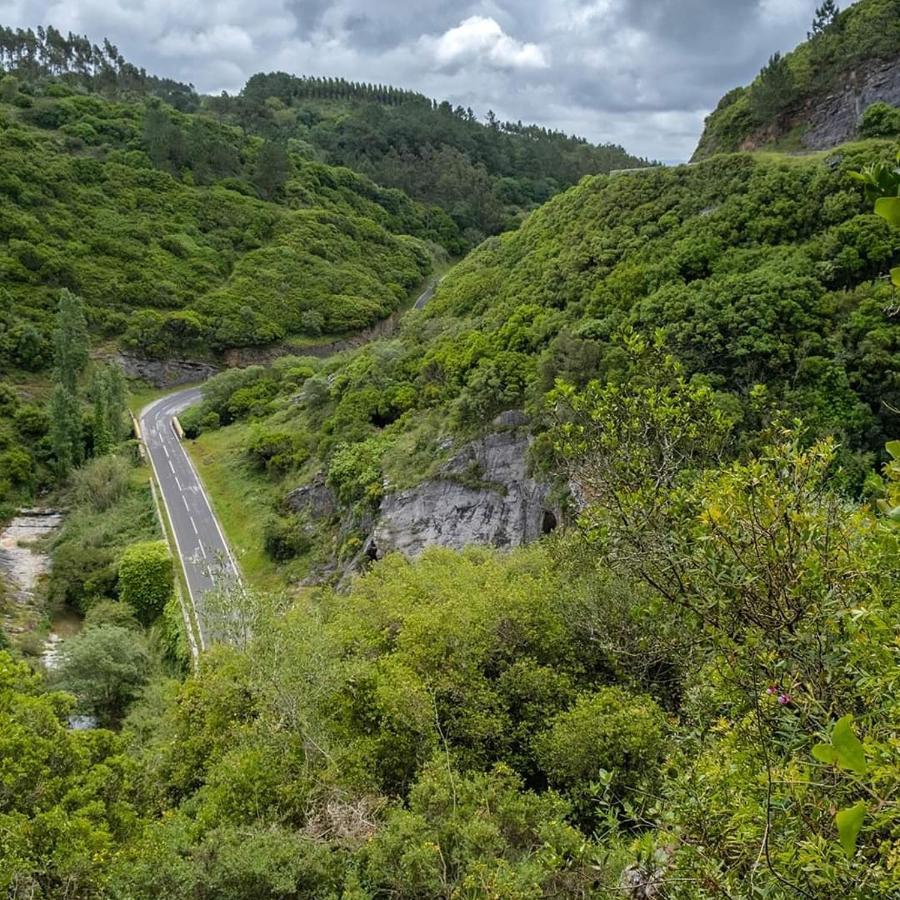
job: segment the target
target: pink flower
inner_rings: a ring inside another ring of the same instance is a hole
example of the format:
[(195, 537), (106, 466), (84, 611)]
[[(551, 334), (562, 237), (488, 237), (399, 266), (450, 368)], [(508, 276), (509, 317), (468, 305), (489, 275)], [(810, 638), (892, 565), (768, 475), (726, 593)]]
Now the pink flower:
[(776, 685), (771, 685), (767, 688), (766, 693), (768, 695), (774, 695), (778, 693), (778, 689)]
[(791, 698), (787, 693), (783, 693), (778, 696), (778, 703), (781, 705), (787, 705), (791, 703)]

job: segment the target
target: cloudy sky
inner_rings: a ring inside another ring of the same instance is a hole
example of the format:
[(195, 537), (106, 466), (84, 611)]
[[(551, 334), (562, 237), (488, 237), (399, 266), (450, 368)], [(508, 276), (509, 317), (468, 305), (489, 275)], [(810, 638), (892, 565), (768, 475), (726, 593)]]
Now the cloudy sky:
[(491, 108), (503, 119), (531, 121), (583, 135), (594, 141), (615, 141), (637, 154), (664, 160), (687, 159), (694, 148), (705, 116), (727, 89), (750, 80), (774, 49), (787, 50), (804, 38), (818, 0), (544, 0), (207, 0), (0, 0), (0, 24), (18, 27), (52, 24), (61, 30), (88, 34), (96, 43), (107, 35), (128, 59), (156, 73), (193, 83), (201, 92), (237, 91), (253, 72), (279, 70), (393, 84), (473, 108), (481, 116)]

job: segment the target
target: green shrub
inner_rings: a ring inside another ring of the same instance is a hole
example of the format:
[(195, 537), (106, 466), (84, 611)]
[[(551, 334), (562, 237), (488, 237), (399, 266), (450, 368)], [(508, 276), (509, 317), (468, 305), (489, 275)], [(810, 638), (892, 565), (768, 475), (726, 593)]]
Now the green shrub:
[(75, 501), (81, 506), (90, 508), (97, 512), (104, 512), (124, 498), (129, 490), (132, 465), (123, 455), (106, 455), (90, 460), (72, 473), (72, 494)]
[(589, 788), (591, 783), (600, 779), (602, 769), (614, 775), (613, 783), (620, 788), (632, 784), (642, 775), (653, 771), (658, 767), (665, 749), (667, 727), (664, 713), (650, 697), (632, 694), (620, 687), (607, 687), (593, 694), (579, 697), (573, 708), (556, 716), (551, 722), (549, 730), (535, 737), (534, 744), (537, 760), (552, 785), (578, 792)]
[(267, 554), (276, 561), (286, 561), (308, 552), (311, 546), (311, 539), (301, 520), (294, 516), (271, 517), (266, 523), (264, 530), (264, 546)]
[(173, 562), (166, 543), (159, 541), (135, 543), (122, 553), (118, 561), (118, 583), (120, 600), (134, 608), (140, 620), (146, 624), (153, 622), (162, 612), (172, 594), (174, 586)]
[(128, 706), (139, 694), (149, 675), (150, 657), (143, 635), (134, 629), (111, 624), (98, 624), (65, 641), (60, 652), (60, 662), (54, 679), (60, 687), (76, 695), (83, 710), (96, 716), (102, 726), (116, 725), (124, 715)]
[(859, 128), (861, 136), (872, 138), (890, 138), (900, 136), (900, 108), (892, 106), (882, 101), (878, 101), (867, 107), (862, 117)]

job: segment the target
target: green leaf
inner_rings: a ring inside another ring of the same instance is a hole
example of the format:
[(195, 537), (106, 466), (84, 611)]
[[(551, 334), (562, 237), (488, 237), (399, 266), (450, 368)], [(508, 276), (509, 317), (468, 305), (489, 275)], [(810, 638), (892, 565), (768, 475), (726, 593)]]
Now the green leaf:
[(827, 744), (823, 743), (813, 746), (812, 755), (818, 760), (825, 763), (839, 766), (861, 776), (866, 774), (867, 767), (863, 745), (852, 730), (853, 715), (846, 715), (836, 723), (832, 732), (831, 743)]
[(839, 765), (861, 776), (866, 774), (867, 768), (863, 744), (857, 737), (853, 731), (852, 725), (853, 719), (852, 715), (846, 715), (836, 722), (832, 735), (832, 744), (837, 754), (837, 761)]
[(893, 459), (900, 460), (900, 440), (894, 440), (886, 443), (885, 448), (887, 452)]
[(877, 200), (875, 204), (875, 213), (883, 218), (893, 227), (900, 228), (900, 197), (882, 197)]
[(837, 754), (834, 748), (829, 744), (819, 743), (812, 748), (812, 753), (813, 757), (823, 763), (831, 765), (836, 764), (837, 760)]
[(857, 838), (867, 811), (866, 802), (860, 801), (854, 805), (838, 811), (835, 817), (835, 821), (841, 845), (848, 857), (855, 853)]
[(900, 287), (900, 267), (896, 267), (891, 270), (891, 276), (892, 284), (896, 287)]

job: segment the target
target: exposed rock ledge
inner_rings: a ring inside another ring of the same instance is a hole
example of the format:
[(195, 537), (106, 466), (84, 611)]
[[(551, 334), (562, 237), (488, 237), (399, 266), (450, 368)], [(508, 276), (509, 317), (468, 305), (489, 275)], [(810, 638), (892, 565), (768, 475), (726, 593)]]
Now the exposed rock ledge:
[(519, 546), (535, 539), (556, 525), (557, 513), (547, 507), (549, 487), (528, 477), (526, 460), (531, 438), (522, 431), (503, 431), (490, 434), (468, 444), (442, 468), (439, 476), (412, 488), (384, 496), (367, 551), (368, 555), (378, 557), (395, 550), (414, 558), (430, 545), (459, 549), (472, 544), (506, 547)]
[(167, 388), (204, 381), (221, 371), (221, 367), (212, 363), (180, 359), (153, 359), (125, 352), (117, 352), (110, 357), (121, 365), (124, 372), (129, 378), (138, 378), (157, 388)]
[[(527, 454), (531, 442), (522, 413), (508, 411), (494, 421), (497, 430), (467, 444), (442, 467), (437, 476), (411, 488), (386, 494), (381, 503), (363, 553), (360, 557), (379, 558), (390, 552), (399, 552), (415, 558), (428, 547), (436, 546), (459, 550), (473, 544), (507, 548), (525, 544), (556, 527), (559, 513), (549, 502), (550, 486), (534, 479), (527, 473)], [(296, 489), (286, 498), (290, 507), (309, 516), (311, 520), (334, 520), (338, 511), (336, 499), (330, 489), (320, 480)]]

